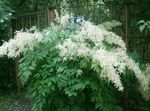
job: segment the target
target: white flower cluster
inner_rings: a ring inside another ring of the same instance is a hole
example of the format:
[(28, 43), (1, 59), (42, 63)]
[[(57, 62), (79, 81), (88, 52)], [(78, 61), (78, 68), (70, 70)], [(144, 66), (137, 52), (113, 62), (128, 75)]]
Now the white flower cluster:
[(29, 50), (33, 50), (33, 43), (36, 39), (36, 41), (40, 41), (42, 38), (42, 36), (40, 32), (36, 32), (32, 33), (26, 32), (18, 31), (13, 39), (11, 39), (7, 42), (4, 42), (2, 46), (0, 46), (0, 55), (1, 57), (6, 55), (7, 56), (10, 58), (14, 58), (20, 56), (20, 54), (24, 53)]
[[(148, 64), (146, 65), (146, 69), (143, 72), (145, 74), (145, 78), (144, 79), (145, 79), (145, 81), (147, 84), (150, 83), (150, 64)], [(150, 99), (150, 89), (147, 91), (147, 88), (145, 88), (145, 90), (141, 89), (142, 94), (144, 96), (145, 99), (149, 100)], [(149, 85), (150, 85), (150, 84)], [(149, 86), (150, 87), (150, 86)]]
[[(90, 57), (88, 58), (92, 59), (93, 63), (97, 63), (102, 69), (101, 73), (100, 74), (99, 73), (100, 77), (109, 79), (115, 86), (118, 90), (123, 91), (124, 88), (121, 81), (120, 75), (123, 74), (126, 68), (126, 67), (134, 72), (142, 87), (145, 91), (148, 90), (148, 86), (149, 84), (147, 81), (145, 76), (140, 69), (138, 63), (135, 63), (127, 54), (125, 44), (121, 37), (120, 37), (113, 33), (103, 29), (102, 27), (102, 29), (98, 26), (95, 25), (88, 21), (84, 21), (82, 24), (80, 32), (79, 30), (75, 35), (72, 35), (62, 43), (58, 43), (57, 47), (60, 51), (60, 56), (65, 60), (72, 59), (76, 59), (79, 57)], [(108, 43), (110, 45), (114, 45), (118, 46), (112, 49), (111, 50), (107, 49), (106, 45), (104, 42), (104, 41)], [(89, 42), (90, 40), (90, 44)]]
[[(55, 20), (56, 22), (64, 26), (68, 24), (69, 22), (69, 18), (70, 18), (69, 14), (65, 14), (60, 17), (59, 16), (58, 12), (56, 11), (58, 10), (54, 10), (55, 12), (55, 17), (56, 15)], [(63, 14), (63, 13), (62, 12), (62, 14)]]
[(64, 27), (69, 21), (69, 15), (63, 15), (65, 16), (61, 16), (60, 21), (60, 25), (61, 23)]
[(108, 21), (103, 23), (99, 25), (99, 27), (107, 30), (112, 30), (112, 28), (123, 25), (118, 21), (114, 20), (110, 20), (112, 21)]

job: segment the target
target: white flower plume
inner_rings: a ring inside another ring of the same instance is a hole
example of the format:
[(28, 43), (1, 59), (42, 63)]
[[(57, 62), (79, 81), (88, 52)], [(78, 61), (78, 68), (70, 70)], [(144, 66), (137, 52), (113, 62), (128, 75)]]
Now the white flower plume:
[[(120, 37), (114, 33), (109, 31), (104, 28), (97, 26), (88, 21), (85, 21), (82, 23), (81, 30), (76, 33), (78, 34), (72, 35), (62, 43), (58, 43), (60, 44), (56, 47), (60, 50), (60, 56), (64, 58), (64, 60), (76, 58), (81, 57), (88, 57), (92, 59), (93, 63), (95, 63), (96, 62), (102, 69), (101, 73), (99, 74), (101, 78), (106, 78), (111, 81), (118, 90), (123, 91), (124, 88), (122, 84), (120, 75), (123, 74), (126, 68), (126, 67), (134, 72), (141, 86), (145, 91), (149, 90), (149, 84), (146, 79), (144, 74), (142, 72), (139, 67), (139, 64), (134, 62), (127, 54), (126, 50), (127, 50), (124, 42), (121, 37)], [(112, 46), (110, 49), (107, 49), (106, 45), (104, 42)], [(113, 27), (111, 23), (109, 27), (110, 30), (110, 27)], [(118, 23), (116, 23), (116, 25), (121, 25)], [(114, 49), (113, 46), (114, 45), (116, 46)], [(105, 24), (109, 24), (110, 23), (105, 23)], [(91, 43), (87, 42), (90, 41)], [(91, 46), (89, 45), (94, 44)], [(114, 20), (113, 23), (115, 22)]]
[(40, 41), (42, 38), (42, 36), (40, 32), (36, 32), (32, 33), (27, 32), (17, 31), (15, 36), (14, 38), (9, 40), (8, 42), (4, 42), (2, 46), (0, 46), (0, 54), (1, 58), (3, 56), (8, 56), (10, 58), (14, 58), (21, 55), (22, 54), (29, 50), (33, 50), (33, 42), (36, 41)]

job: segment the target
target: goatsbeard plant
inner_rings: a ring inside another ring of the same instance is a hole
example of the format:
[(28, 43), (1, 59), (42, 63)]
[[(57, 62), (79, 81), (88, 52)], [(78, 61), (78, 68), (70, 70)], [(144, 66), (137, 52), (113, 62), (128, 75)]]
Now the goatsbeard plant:
[[(21, 31), (17, 32), (14, 38), (3, 44), (0, 48), (0, 56), (6, 55), (11, 58), (14, 58), (21, 55), (20, 66), (20, 71), (19, 75), (21, 80), (24, 84), (28, 86), (28, 93), (32, 99), (33, 105), (33, 110), (38, 111), (43, 111), (47, 110), (56, 111), (71, 111), (75, 110), (98, 111), (111, 111), (121, 111), (122, 109), (115, 104), (119, 103), (111, 96), (114, 95), (108, 92), (112, 90), (113, 86), (120, 91), (124, 91), (124, 87), (121, 76), (125, 74), (126, 70), (132, 71), (140, 84), (140, 89), (144, 97), (149, 97), (147, 92), (149, 91), (149, 78), (141, 70), (138, 63), (137, 63), (127, 54), (127, 50), (124, 42), (121, 37), (110, 31), (109, 30), (116, 25), (116, 26), (121, 24), (115, 21), (110, 22), (106, 22), (100, 25), (95, 25), (89, 21), (85, 21), (82, 17), (76, 18), (66, 15), (56, 19), (59, 25), (52, 24), (52, 26), (46, 29), (41, 32), (36, 31), (32, 32), (25, 32)], [(89, 106), (82, 107), (86, 104), (89, 104)], [(111, 102), (109, 97), (112, 97)], [(87, 98), (91, 100), (87, 101)]]

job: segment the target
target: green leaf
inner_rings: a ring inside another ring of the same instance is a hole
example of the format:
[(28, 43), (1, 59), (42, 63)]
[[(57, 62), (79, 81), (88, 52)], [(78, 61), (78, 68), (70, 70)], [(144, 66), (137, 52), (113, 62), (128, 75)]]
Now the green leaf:
[(143, 20), (141, 20), (137, 23), (140, 24), (144, 24), (146, 22)]
[(140, 26), (139, 27), (140, 32), (143, 32), (147, 25), (145, 24), (144, 24)]

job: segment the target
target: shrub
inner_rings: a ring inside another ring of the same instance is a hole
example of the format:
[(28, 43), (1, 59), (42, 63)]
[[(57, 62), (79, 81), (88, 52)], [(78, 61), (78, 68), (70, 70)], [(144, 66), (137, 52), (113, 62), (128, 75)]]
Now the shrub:
[[(54, 25), (42, 31), (41, 33), (36, 31), (32, 32), (18, 32), (15, 38), (5, 43), (0, 49), (1, 53), (0, 55), (2, 56), (6, 55), (10, 57), (14, 57), (22, 55), (20, 62), (20, 71), (19, 75), (22, 82), (27, 86), (28, 90), (28, 95), (31, 97), (34, 111), (49, 111), (47, 110), (56, 111), (124, 111), (123, 106), (120, 101), (121, 96), (123, 91), (126, 91), (126, 87), (125, 83), (129, 80), (127, 77), (131, 72), (131, 76), (134, 72), (134, 79), (139, 81), (137, 84), (135, 80), (135, 85), (136, 87), (138, 83), (144, 94), (149, 90), (149, 83), (148, 79), (142, 72), (139, 66), (127, 53), (126, 49), (125, 44), (121, 38), (117, 35), (112, 32), (107, 31), (107, 27), (97, 26), (88, 21), (81, 20), (81, 18), (77, 18), (76, 20), (70, 20), (69, 16), (64, 16), (59, 25)], [(22, 40), (21, 37), (25, 37)], [(111, 24), (109, 28), (110, 31)], [(126, 73), (129, 71), (130, 73)]]

